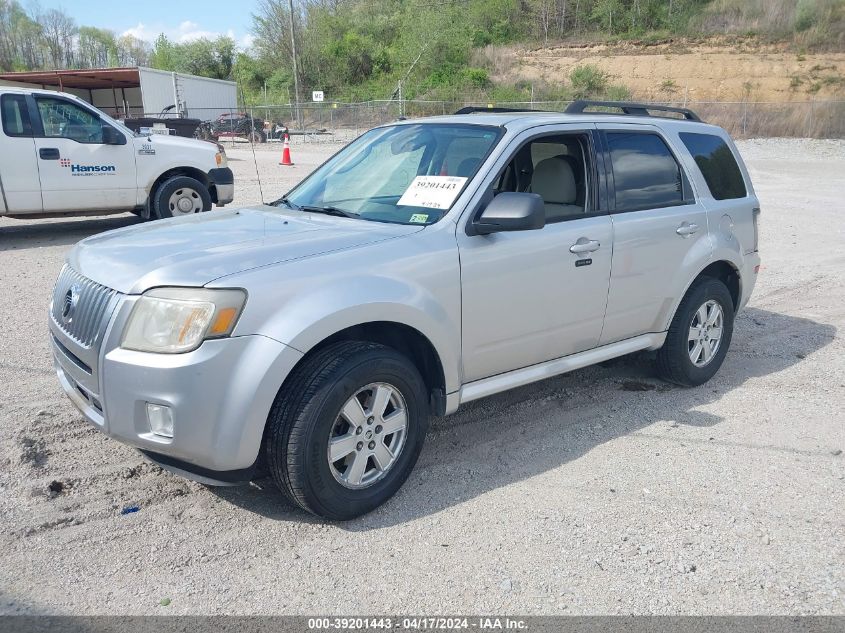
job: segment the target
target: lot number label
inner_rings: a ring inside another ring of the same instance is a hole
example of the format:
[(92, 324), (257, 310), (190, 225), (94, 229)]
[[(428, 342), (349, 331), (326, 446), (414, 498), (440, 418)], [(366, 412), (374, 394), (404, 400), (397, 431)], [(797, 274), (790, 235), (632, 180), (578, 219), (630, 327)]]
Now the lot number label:
[(438, 209), (448, 209), (462, 189), (467, 178), (451, 176), (435, 176), (417, 176), (413, 181), (397, 203), (399, 205), (414, 206)]

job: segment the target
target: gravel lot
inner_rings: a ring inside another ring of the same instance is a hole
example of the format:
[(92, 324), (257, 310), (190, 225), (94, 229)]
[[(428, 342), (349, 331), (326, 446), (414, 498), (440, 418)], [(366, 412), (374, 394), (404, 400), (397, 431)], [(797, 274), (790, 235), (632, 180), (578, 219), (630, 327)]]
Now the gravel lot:
[[(674, 388), (653, 378), (647, 358), (628, 357), (469, 404), (453, 417), (435, 421), (418, 466), (397, 497), (369, 516), (344, 524), (324, 524), (283, 502), (269, 481), (242, 488), (209, 489), (161, 471), (131, 449), (104, 437), (84, 422), (61, 392), (52, 371), (45, 324), (50, 290), (67, 249), (84, 236), (137, 222), (134, 216), (74, 220), (0, 221), (0, 319), (6, 330), (0, 346), (0, 613), (114, 614), (257, 613), (474, 613), (845, 614), (845, 350), (841, 330), (845, 325), (845, 142), (768, 139), (740, 143), (764, 207), (761, 221), (763, 266), (752, 303), (738, 319), (732, 348), (720, 373), (709, 384), (695, 389)], [(259, 149), (258, 156), (265, 200), (275, 199), (339, 146), (299, 142), (293, 146), (294, 168), (278, 167), (279, 146)], [(251, 151), (240, 147), (229, 150), (237, 181), (237, 205), (260, 201)], [(139, 512), (121, 515), (126, 506), (139, 506)]]

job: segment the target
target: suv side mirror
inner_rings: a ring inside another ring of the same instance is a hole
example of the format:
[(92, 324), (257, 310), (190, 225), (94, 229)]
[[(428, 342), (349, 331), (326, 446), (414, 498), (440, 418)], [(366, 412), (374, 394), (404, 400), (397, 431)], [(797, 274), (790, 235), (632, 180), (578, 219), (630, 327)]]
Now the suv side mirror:
[(122, 133), (111, 126), (104, 123), (102, 126), (102, 143), (108, 145), (126, 145), (126, 138)]
[(539, 194), (516, 192), (503, 192), (494, 197), (481, 214), (472, 224), (476, 234), (485, 235), (497, 232), (542, 229), (545, 225), (545, 206), (542, 198)]

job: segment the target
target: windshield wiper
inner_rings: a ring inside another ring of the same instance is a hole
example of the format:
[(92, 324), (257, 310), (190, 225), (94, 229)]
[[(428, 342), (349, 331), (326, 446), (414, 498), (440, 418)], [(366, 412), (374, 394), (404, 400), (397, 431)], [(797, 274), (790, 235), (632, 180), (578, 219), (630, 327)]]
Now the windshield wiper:
[(307, 212), (320, 213), (333, 216), (353, 218), (359, 217), (359, 214), (348, 211), (332, 206), (323, 206), (299, 205), (299, 210)]
[(300, 210), (300, 207), (292, 202), (286, 196), (268, 203), (273, 206), (279, 206), (283, 204), (294, 210)]
[(352, 212), (333, 206), (301, 205), (294, 203), (285, 196), (277, 200), (269, 203), (274, 206), (279, 206), (283, 204), (294, 210), (306, 212), (319, 213), (340, 217), (357, 218), (360, 214)]

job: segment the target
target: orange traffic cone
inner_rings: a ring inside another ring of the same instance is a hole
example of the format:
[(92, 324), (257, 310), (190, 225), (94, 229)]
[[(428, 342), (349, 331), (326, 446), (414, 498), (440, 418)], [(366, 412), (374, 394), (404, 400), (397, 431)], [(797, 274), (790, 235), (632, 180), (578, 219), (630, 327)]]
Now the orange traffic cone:
[(293, 163), (291, 159), (289, 136), (285, 133), (284, 139), (283, 150), (281, 159), (279, 164), (285, 166), (293, 166)]

